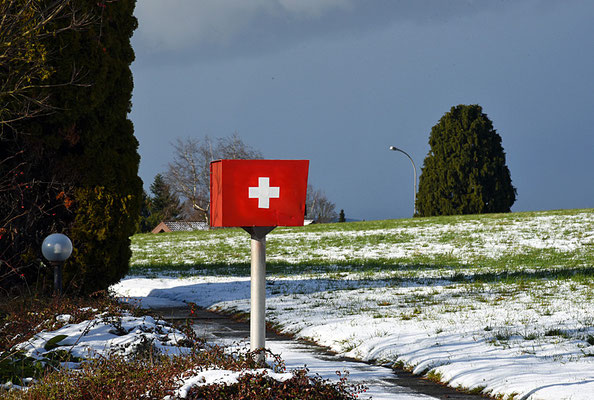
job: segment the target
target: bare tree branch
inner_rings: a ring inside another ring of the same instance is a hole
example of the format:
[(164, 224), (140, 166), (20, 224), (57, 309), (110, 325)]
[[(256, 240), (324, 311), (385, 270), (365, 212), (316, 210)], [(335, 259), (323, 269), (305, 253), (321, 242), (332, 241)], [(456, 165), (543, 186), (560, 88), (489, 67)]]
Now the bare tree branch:
[(219, 159), (257, 159), (262, 158), (261, 153), (245, 144), (237, 133), (214, 141), (207, 136), (202, 139), (189, 138), (183, 139), (178, 139), (172, 144), (174, 148), (174, 160), (169, 164), (165, 179), (176, 195), (185, 200), (198, 215), (185, 215), (186, 219), (196, 219), (208, 222), (210, 203), (210, 162)]
[(337, 217), (337, 214), (335, 210), (335, 204), (330, 201), (322, 190), (316, 189), (311, 185), (308, 185), (306, 200), (306, 205), (307, 217), (314, 220), (318, 223), (326, 223), (335, 221)]
[(52, 56), (44, 45), (44, 40), (68, 31), (84, 29), (98, 20), (76, 9), (70, 0), (58, 0), (51, 2), (42, 2), (34, 0), (0, 0), (0, 76), (0, 125), (9, 125), (17, 121), (51, 113), (56, 110), (49, 102), (49, 95), (42, 93), (42, 89), (68, 85), (84, 85), (80, 80), (80, 73), (74, 65), (70, 81), (58, 84), (50, 84), (46, 83), (52, 71), (48, 63)]

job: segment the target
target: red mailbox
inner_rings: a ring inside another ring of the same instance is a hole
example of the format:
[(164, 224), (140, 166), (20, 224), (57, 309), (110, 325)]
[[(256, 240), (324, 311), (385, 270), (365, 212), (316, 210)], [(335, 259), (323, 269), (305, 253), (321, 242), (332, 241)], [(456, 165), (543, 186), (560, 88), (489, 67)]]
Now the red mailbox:
[(263, 227), (286, 226), (302, 226), (304, 218), (309, 160), (219, 160), (211, 163), (210, 198), (210, 226), (215, 227)]

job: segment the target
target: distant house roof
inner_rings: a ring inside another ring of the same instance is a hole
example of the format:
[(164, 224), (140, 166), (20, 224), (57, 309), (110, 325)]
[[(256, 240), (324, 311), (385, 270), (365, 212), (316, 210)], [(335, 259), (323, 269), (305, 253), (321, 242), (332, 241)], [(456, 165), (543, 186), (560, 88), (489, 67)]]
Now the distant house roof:
[(206, 222), (184, 221), (163, 221), (154, 228), (151, 232), (152, 233), (172, 232), (185, 231), (204, 230), (208, 230), (209, 226)]

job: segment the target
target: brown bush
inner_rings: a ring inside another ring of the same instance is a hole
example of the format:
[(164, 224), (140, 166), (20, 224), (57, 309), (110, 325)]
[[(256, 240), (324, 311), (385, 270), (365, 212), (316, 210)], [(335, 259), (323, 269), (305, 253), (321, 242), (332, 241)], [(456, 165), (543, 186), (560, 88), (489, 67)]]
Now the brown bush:
[[(138, 354), (131, 360), (115, 355), (86, 361), (78, 370), (65, 369), (55, 370), (57, 364), (41, 366), (30, 365), (35, 368), (37, 382), (31, 385), (27, 391), (0, 392), (0, 397), (10, 400), (76, 400), (97, 399), (124, 400), (131, 399), (162, 400), (167, 396), (175, 400), (175, 391), (181, 384), (181, 377), (191, 372), (214, 368), (236, 371), (252, 370), (264, 366), (256, 361), (256, 353), (235, 351), (208, 344), (196, 336), (187, 320), (186, 326), (181, 328), (188, 338), (182, 345), (191, 348), (188, 355), (169, 357), (152, 351), (152, 347)], [(55, 330), (65, 324), (57, 320), (56, 316), (68, 313), (71, 317), (69, 323), (76, 323), (93, 318), (96, 314), (106, 312), (110, 315), (119, 316), (124, 312), (123, 306), (114, 300), (104, 296), (93, 298), (69, 299), (65, 298), (25, 299), (0, 299), (0, 370), (3, 362), (16, 355), (10, 350), (14, 345), (28, 339), (41, 330)], [(247, 373), (240, 378), (238, 383), (231, 385), (211, 385), (191, 388), (187, 399), (301, 399), (305, 400), (316, 399), (333, 400), (354, 399), (356, 393), (363, 391), (362, 387), (347, 384), (346, 377), (342, 375), (338, 383), (333, 384), (316, 376), (310, 376), (306, 369), (295, 371), (292, 378), (283, 382), (276, 381), (265, 373)], [(270, 354), (275, 372), (283, 372), (285, 367), (280, 357)]]

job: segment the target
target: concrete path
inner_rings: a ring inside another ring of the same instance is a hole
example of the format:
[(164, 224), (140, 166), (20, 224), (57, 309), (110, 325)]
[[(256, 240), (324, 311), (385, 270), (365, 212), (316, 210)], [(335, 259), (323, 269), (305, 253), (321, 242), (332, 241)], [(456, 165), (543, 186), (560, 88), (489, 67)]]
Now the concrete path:
[[(319, 374), (323, 379), (337, 380), (336, 371), (349, 371), (349, 383), (363, 383), (369, 388), (367, 392), (359, 396), (360, 399), (388, 400), (393, 399), (403, 400), (436, 399), (463, 400), (473, 400), (484, 399), (484, 397), (457, 392), (452, 389), (418, 377), (408, 372), (369, 364), (355, 360), (340, 357), (330, 352), (325, 348), (309, 343), (298, 341), (271, 331), (267, 331), (267, 346), (272, 352), (281, 356), (285, 363), (288, 370), (307, 366), (311, 374)], [(172, 308), (158, 310), (158, 314), (170, 321), (190, 319), (194, 320), (193, 327), (199, 336), (212, 343), (249, 349), (249, 322), (235, 320), (230, 317), (200, 309), (195, 310), (194, 314), (190, 314), (188, 308)]]

